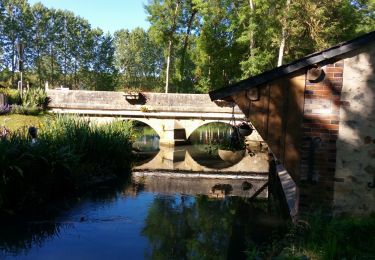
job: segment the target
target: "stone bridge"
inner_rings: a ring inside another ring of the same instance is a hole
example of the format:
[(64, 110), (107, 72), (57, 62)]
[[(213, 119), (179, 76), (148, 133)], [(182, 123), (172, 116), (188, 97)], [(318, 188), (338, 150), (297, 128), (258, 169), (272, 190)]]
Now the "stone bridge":
[(220, 101), (214, 102), (211, 101), (208, 94), (175, 94), (153, 93), (134, 93), (95, 91), (67, 90), (47, 90), (47, 94), (51, 100), (49, 107), (53, 113), (76, 114), (89, 117), (100, 122), (106, 122), (111, 121), (117, 118), (126, 119), (130, 119), (140, 121), (152, 127), (159, 135), (161, 145), (171, 146), (186, 142), (192, 132), (202, 125), (213, 122), (233, 123), (233, 116), (238, 123), (244, 116), (240, 109), (232, 103)]

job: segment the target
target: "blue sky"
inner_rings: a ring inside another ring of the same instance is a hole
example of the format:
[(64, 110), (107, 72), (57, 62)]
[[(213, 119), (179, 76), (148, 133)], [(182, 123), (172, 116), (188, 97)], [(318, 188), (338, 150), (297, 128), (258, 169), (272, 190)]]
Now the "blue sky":
[(146, 20), (146, 14), (144, 8), (144, 4), (146, 4), (148, 0), (27, 0), (32, 5), (35, 3), (40, 2), (45, 6), (50, 8), (52, 7), (56, 9), (65, 9), (71, 11), (77, 15), (88, 20), (93, 28), (97, 27), (101, 28), (104, 32), (110, 32), (112, 35), (116, 30), (123, 29), (133, 29), (137, 27), (141, 27), (145, 29), (149, 28), (149, 24)]

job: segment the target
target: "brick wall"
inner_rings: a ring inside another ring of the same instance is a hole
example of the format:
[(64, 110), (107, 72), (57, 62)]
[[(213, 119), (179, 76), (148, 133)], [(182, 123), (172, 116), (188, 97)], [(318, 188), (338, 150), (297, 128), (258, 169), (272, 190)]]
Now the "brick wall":
[(340, 106), (346, 106), (350, 103), (340, 101), (340, 97), (343, 84), (343, 60), (333, 64), (329, 64), (323, 67), (324, 77), (318, 82), (312, 82), (306, 79), (303, 123), (302, 127), (301, 164), (301, 193), (300, 208), (306, 210), (311, 206), (318, 204), (325, 210), (331, 211), (332, 206), (334, 185), (336, 160), (336, 143), (338, 136)]

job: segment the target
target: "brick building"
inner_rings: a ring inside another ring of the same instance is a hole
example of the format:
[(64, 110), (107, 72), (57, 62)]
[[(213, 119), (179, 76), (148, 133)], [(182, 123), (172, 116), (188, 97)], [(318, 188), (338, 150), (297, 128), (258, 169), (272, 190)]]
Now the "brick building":
[(308, 209), (314, 205), (318, 205), (324, 210), (337, 215), (342, 213), (359, 214), (368, 214), (375, 211), (375, 79), (374, 75), (375, 65), (375, 31), (314, 54), (223, 88), (210, 92), (211, 100), (224, 100), (236, 102), (248, 119), (252, 123), (269, 146), (276, 158), (280, 161), (300, 189), (295, 199), (301, 209)]

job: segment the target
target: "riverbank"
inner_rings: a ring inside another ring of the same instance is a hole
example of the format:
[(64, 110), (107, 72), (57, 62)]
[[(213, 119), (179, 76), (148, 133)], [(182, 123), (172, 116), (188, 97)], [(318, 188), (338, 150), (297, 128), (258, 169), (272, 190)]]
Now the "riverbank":
[(318, 213), (314, 215), (306, 216), (296, 224), (291, 226), (286, 234), (282, 237), (276, 237), (271, 244), (264, 247), (248, 247), (247, 254), (249, 259), (269, 259), (273, 258), (282, 259), (372, 259), (375, 255), (375, 238), (374, 234), (375, 230), (375, 215), (360, 217), (343, 216), (334, 218), (330, 218)]
[(32, 213), (41, 209), (54, 202), (71, 196), (105, 181), (109, 181), (123, 176), (130, 171), (133, 160), (131, 150), (132, 127), (130, 123), (120, 122), (99, 126), (77, 117), (56, 116), (44, 118), (40, 117), (32, 118), (34, 126), (37, 121), (38, 137), (33, 141), (27, 131), (28, 125), (16, 129), (12, 128), (10, 134), (0, 139), (0, 216), (11, 216), (25, 212)]
[(41, 124), (47, 119), (49, 118), (53, 119), (53, 115), (47, 114), (41, 114), (36, 116), (30, 115), (11, 114), (8, 114), (4, 115), (0, 115), (0, 127), (5, 127), (10, 130), (12, 131), (16, 131), (21, 128), (33, 126), (37, 127)]

